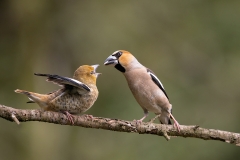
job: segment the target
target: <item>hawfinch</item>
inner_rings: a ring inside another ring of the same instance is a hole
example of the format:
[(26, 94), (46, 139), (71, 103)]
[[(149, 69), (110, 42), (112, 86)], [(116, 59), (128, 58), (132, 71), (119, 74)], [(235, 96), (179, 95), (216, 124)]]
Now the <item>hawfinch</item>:
[(153, 112), (157, 115), (160, 115), (159, 119), (162, 124), (171, 124), (170, 118), (172, 118), (174, 122), (174, 126), (175, 126), (179, 132), (180, 128), (178, 123), (175, 119), (172, 114), (172, 105), (170, 104), (168, 96), (162, 84), (155, 74), (149, 69), (142, 65), (130, 52), (124, 50), (116, 51), (105, 60), (104, 65), (112, 65), (118, 70), (123, 73), (127, 81), (129, 87), (136, 100), (142, 108), (144, 112), (144, 116), (137, 122), (142, 122), (147, 116), (149, 111)]
[(41, 94), (22, 90), (16, 89), (14, 92), (24, 94), (31, 100), (27, 103), (34, 103), (34, 102), (38, 104), (42, 110), (47, 111), (51, 111), (60, 112), (64, 113), (67, 117), (71, 124), (74, 124), (73, 118), (72, 114), (79, 114), (84, 112), (91, 108), (91, 107), (97, 99), (99, 93), (97, 88), (96, 83), (97, 78), (100, 73), (96, 73), (96, 70), (99, 65), (83, 65), (78, 68), (74, 73), (73, 78), (64, 77), (56, 75), (34, 73), (34, 75), (39, 76), (47, 77), (46, 81), (52, 82), (61, 86), (61, 88), (48, 94)]

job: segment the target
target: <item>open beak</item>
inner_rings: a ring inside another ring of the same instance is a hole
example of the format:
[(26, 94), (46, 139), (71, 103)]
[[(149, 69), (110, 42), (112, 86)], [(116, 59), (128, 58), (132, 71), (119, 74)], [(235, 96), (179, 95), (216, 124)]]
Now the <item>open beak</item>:
[(118, 64), (118, 59), (114, 56), (110, 55), (104, 62), (104, 65), (114, 65)]
[(100, 65), (98, 64), (95, 65), (93, 65), (91, 66), (95, 69), (94, 70), (96, 77), (97, 77), (103, 73), (97, 73), (96, 70)]
[(94, 69), (95, 72), (96, 70), (100, 65), (98, 64), (93, 65), (92, 66)]

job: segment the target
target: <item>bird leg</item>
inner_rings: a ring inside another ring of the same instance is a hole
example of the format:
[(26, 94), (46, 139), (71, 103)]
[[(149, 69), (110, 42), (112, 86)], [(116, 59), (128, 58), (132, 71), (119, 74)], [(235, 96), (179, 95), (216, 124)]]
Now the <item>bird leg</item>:
[(136, 121), (137, 123), (141, 123), (148, 115), (148, 111), (146, 110), (144, 110), (144, 115), (141, 119), (137, 120), (133, 120)]
[(74, 119), (72, 114), (71, 114), (67, 111), (63, 111), (63, 112), (67, 117), (68, 121), (73, 125), (74, 123), (73, 119)]
[(171, 118), (172, 118), (174, 122), (174, 126), (178, 131), (179, 133), (180, 131), (180, 126), (178, 122), (176, 120), (171, 113), (169, 113)]
[(160, 114), (157, 115), (148, 122), (152, 123), (158, 118), (162, 115)]

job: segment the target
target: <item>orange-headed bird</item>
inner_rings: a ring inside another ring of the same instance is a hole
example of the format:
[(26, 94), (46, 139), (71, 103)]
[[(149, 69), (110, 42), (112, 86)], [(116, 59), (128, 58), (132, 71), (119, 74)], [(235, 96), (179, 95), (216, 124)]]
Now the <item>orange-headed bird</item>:
[(74, 124), (72, 114), (79, 114), (84, 112), (91, 108), (91, 107), (97, 99), (99, 93), (97, 88), (96, 83), (97, 78), (100, 73), (96, 73), (96, 70), (99, 65), (81, 65), (74, 73), (73, 78), (64, 77), (56, 75), (34, 73), (34, 75), (47, 77), (46, 81), (52, 82), (57, 84), (63, 87), (48, 94), (41, 94), (22, 90), (16, 89), (14, 92), (24, 94), (29, 98), (32, 103), (36, 103), (45, 111), (50, 111), (61, 112), (65, 114), (70, 122), (70, 123)]
[(178, 123), (175, 119), (172, 114), (172, 105), (170, 104), (168, 96), (161, 82), (157, 77), (152, 71), (141, 64), (130, 52), (123, 50), (116, 51), (107, 58), (104, 63), (106, 65), (112, 65), (118, 70), (123, 73), (127, 81), (129, 87), (136, 100), (142, 108), (144, 112), (144, 116), (137, 122), (142, 122), (147, 116), (149, 111), (153, 112), (157, 115), (160, 115), (159, 119), (162, 124), (171, 124), (170, 117), (174, 120), (174, 125), (180, 132), (180, 127)]

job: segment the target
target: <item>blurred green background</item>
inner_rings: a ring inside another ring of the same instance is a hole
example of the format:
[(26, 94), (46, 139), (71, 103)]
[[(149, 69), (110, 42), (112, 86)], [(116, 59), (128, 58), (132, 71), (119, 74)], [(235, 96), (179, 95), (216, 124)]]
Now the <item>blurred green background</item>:
[[(96, 116), (129, 120), (138, 119), (143, 116), (143, 112), (129, 91), (124, 76), (114, 68), (102, 66), (104, 61), (112, 52), (121, 49), (127, 50), (135, 55), (141, 63), (153, 70), (162, 81), (173, 105), (173, 114), (180, 124), (187, 125), (199, 125), (206, 128), (218, 129), (240, 133), (239, 117), (240, 109), (240, 17), (240, 0), (214, 0), (210, 1), (202, 0), (179, 0), (112, 1), (108, 0), (102, 1), (93, 0), (85, 1), (39, 0), (1, 0), (0, 5), (0, 81), (1, 85), (0, 94), (0, 104), (22, 109), (35, 109), (39, 107), (35, 104), (26, 104), (27, 98), (12, 91), (17, 88), (42, 93), (46, 93), (58, 88), (56, 84), (46, 83), (44, 78), (34, 76), (33, 72), (57, 74), (71, 77), (76, 68), (84, 64), (101, 64), (98, 71), (102, 73), (97, 82), (100, 93), (98, 100), (87, 113)], [(153, 160), (158, 159), (240, 159), (239, 148), (233, 145), (216, 141), (207, 141), (190, 138), (173, 138), (168, 142), (161, 136), (130, 134), (101, 130), (34, 122), (21, 123), (20, 126), (0, 118), (0, 160), (16, 159), (20, 160), (27, 159), (40, 160), (44, 159), (61, 160), (69, 159), (96, 160), (114, 160), (133, 159), (142, 160), (149, 159)], [(147, 120), (153, 117), (151, 113)]]

